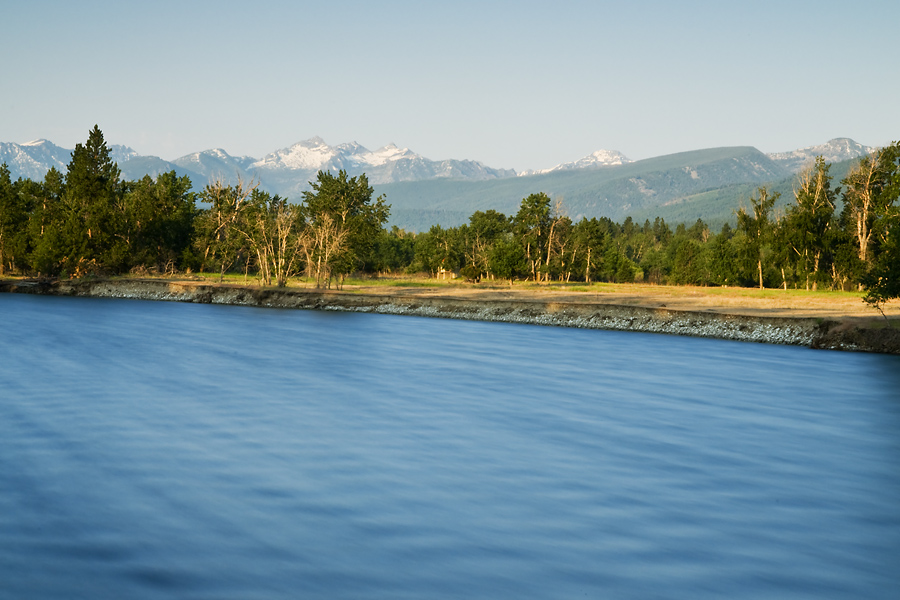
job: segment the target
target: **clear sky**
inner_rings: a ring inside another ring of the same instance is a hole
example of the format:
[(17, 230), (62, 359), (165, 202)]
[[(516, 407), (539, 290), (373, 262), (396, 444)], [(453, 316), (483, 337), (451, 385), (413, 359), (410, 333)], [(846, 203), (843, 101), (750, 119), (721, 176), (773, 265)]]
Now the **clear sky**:
[(140, 153), (170, 159), (217, 146), (232, 154), (258, 157), (318, 134), (330, 144), (356, 141), (372, 150), (391, 142), (433, 159), (474, 159), (498, 168), (546, 168), (603, 149), (617, 150), (634, 159), (708, 147), (752, 145), (765, 152), (786, 151), (845, 136), (874, 147), (900, 138), (900, 54), (896, 46), (900, 1), (635, 1), (555, 2), (427, 1), (216, 2), (183, 0), (137, 2), (0, 0), (0, 141), (20, 143), (43, 137), (70, 149), (97, 123), (110, 143), (128, 144)]

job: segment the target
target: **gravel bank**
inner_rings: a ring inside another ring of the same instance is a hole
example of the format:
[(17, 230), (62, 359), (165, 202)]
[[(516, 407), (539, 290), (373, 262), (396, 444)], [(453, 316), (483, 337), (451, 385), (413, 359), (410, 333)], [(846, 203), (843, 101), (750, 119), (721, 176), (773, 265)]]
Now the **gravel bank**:
[(552, 326), (662, 333), (752, 342), (806, 346), (815, 348), (900, 354), (900, 329), (866, 328), (828, 319), (751, 316), (712, 312), (687, 311), (587, 302), (562, 302), (545, 299), (514, 300), (435, 297), (413, 293), (354, 293), (329, 290), (295, 289), (273, 289), (159, 280), (97, 280), (31, 281), (0, 281), (0, 292), (173, 301), (266, 307), (346, 311), (533, 324)]

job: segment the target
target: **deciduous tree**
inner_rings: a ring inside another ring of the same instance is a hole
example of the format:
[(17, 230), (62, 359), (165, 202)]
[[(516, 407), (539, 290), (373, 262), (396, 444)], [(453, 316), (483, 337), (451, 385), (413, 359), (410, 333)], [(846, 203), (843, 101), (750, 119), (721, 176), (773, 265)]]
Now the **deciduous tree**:
[(551, 198), (546, 194), (541, 192), (530, 195), (522, 200), (519, 210), (513, 220), (514, 230), (523, 247), (529, 266), (532, 278), (537, 282), (540, 277), (540, 270), (552, 221), (551, 210)]
[(810, 279), (812, 279), (812, 288), (817, 290), (820, 270), (824, 256), (828, 250), (827, 233), (831, 225), (839, 189), (831, 188), (830, 164), (825, 163), (823, 157), (818, 156), (813, 165), (799, 173), (794, 192), (796, 202), (789, 206), (784, 220), (781, 225), (784, 232), (784, 238), (791, 251), (792, 261), (805, 279), (806, 290), (810, 289)]
[(845, 187), (843, 197), (844, 205), (842, 220), (850, 230), (858, 251), (858, 258), (864, 269), (869, 270), (874, 266), (875, 256), (873, 252), (873, 243), (877, 246), (880, 239), (886, 243), (893, 222), (892, 209), (896, 203), (900, 184), (900, 142), (895, 142), (890, 145), (862, 158), (843, 181)]
[(232, 186), (217, 180), (207, 185), (201, 195), (201, 200), (210, 204), (208, 208), (202, 210), (195, 220), (195, 246), (200, 256), (201, 269), (215, 268), (220, 274), (220, 282), (224, 279), (225, 272), (244, 256), (247, 246), (247, 237), (243, 230), (246, 228), (245, 218), (249, 204), (249, 198), (259, 184), (252, 181), (247, 185), (242, 179)]
[(756, 195), (750, 198), (752, 214), (742, 207), (737, 211), (737, 219), (738, 229), (744, 233), (747, 239), (746, 250), (746, 256), (757, 267), (759, 286), (761, 290), (764, 286), (763, 266), (767, 249), (767, 245), (771, 240), (773, 229), (773, 223), (771, 219), (771, 213), (776, 201), (780, 196), (778, 192), (770, 193), (767, 187), (762, 186), (757, 189)]
[[(373, 201), (373, 191), (365, 174), (349, 178), (345, 170), (340, 170), (337, 176), (325, 171), (318, 171), (316, 182), (310, 182), (312, 190), (304, 193), (304, 215), (313, 233), (306, 238), (311, 241), (342, 240), (340, 251), (334, 253), (322, 253), (323, 248), (314, 249), (316, 265), (322, 264), (323, 270), (319, 274), (327, 274), (326, 285), (330, 285), (331, 277), (336, 274), (341, 282), (343, 277), (362, 265), (370, 256), (378, 234), (388, 219), (390, 208), (385, 202), (384, 197), (380, 196)], [(326, 254), (328, 259), (322, 263)]]

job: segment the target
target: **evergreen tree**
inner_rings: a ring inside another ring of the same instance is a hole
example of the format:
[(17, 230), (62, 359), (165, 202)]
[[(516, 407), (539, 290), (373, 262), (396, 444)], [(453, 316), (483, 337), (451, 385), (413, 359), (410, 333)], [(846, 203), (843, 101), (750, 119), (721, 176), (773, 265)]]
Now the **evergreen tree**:
[(707, 281), (707, 273), (706, 258), (702, 244), (690, 236), (684, 236), (676, 239), (670, 246), (670, 252), (672, 256), (672, 282), (679, 285), (699, 285)]
[(125, 186), (127, 190), (124, 200), (125, 209), (122, 234), (129, 247), (129, 264), (142, 266), (161, 272), (172, 271), (181, 266), (186, 253), (189, 253), (192, 241), (193, 221), (196, 215), (195, 200), (196, 194), (190, 191), (193, 184), (187, 176), (180, 177), (173, 171), (159, 174), (155, 180), (147, 176), (135, 182), (128, 182)]
[(35, 193), (35, 199), (31, 216), (28, 226), (28, 234), (32, 249), (29, 258), (32, 269), (43, 275), (57, 275), (62, 267), (67, 251), (63, 234), (66, 216), (62, 200), (65, 186), (64, 177), (57, 169), (51, 168)]
[(85, 144), (77, 144), (68, 167), (63, 202), (64, 213), (62, 235), (65, 248), (64, 267), (71, 275), (100, 270), (121, 270), (127, 261), (128, 245), (122, 233), (124, 222), (124, 212), (122, 204), (123, 190), (117, 165), (110, 159), (108, 147), (99, 128), (95, 124)]
[(0, 165), (0, 276), (4, 275), (7, 269), (23, 268), (27, 250), (27, 227), (29, 208), (26, 203), (26, 197), (19, 192), (22, 185), (22, 180), (14, 184), (11, 180), (10, 171), (5, 163)]
[(729, 224), (725, 222), (719, 234), (713, 237), (708, 244), (710, 276), (710, 283), (717, 285), (736, 285), (739, 281), (738, 272), (739, 272), (737, 251), (733, 239), (733, 233)]

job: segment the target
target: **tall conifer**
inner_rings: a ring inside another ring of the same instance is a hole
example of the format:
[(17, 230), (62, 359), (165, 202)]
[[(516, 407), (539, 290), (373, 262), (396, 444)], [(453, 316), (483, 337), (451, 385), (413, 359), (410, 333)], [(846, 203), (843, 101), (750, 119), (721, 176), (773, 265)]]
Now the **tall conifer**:
[(111, 159), (109, 149), (98, 126), (94, 125), (85, 144), (77, 144), (68, 167), (63, 202), (66, 213), (63, 235), (69, 253), (64, 260), (64, 268), (71, 273), (80, 273), (94, 270), (119, 269), (127, 259), (127, 243), (117, 234), (120, 230), (122, 189), (119, 169)]

